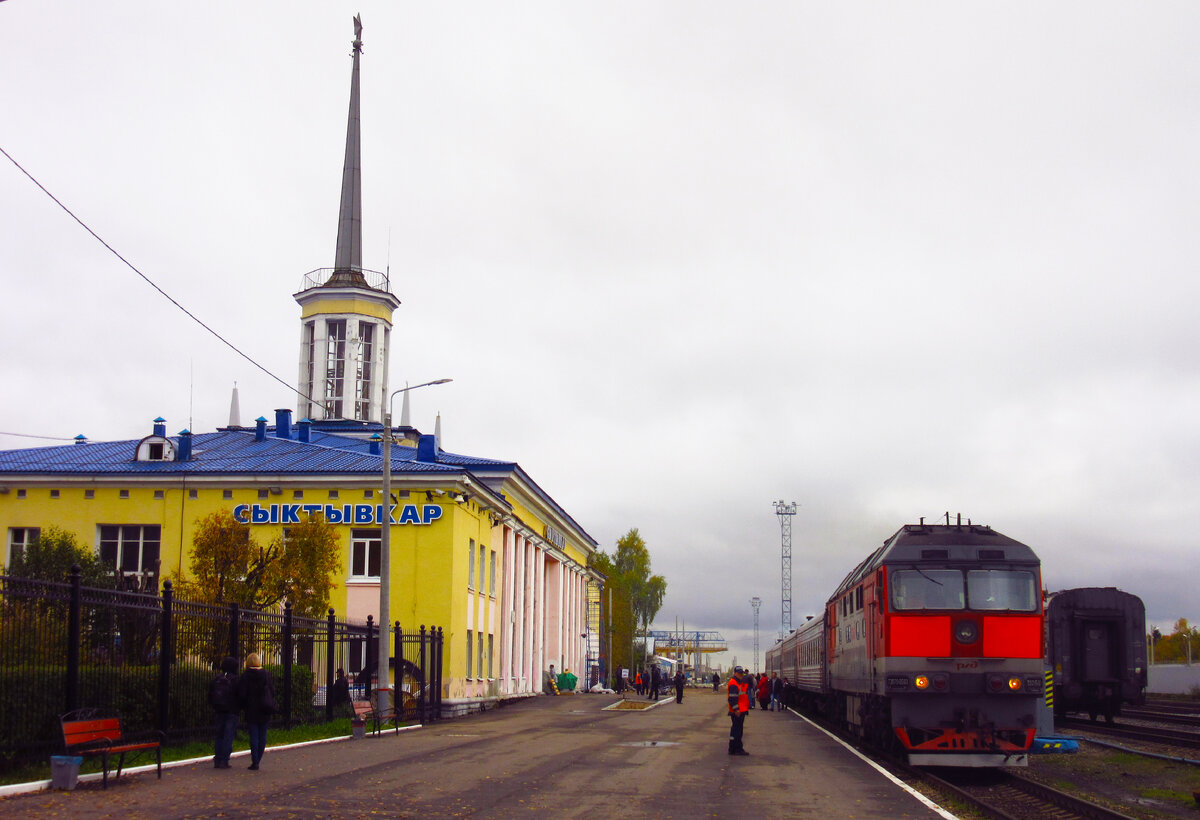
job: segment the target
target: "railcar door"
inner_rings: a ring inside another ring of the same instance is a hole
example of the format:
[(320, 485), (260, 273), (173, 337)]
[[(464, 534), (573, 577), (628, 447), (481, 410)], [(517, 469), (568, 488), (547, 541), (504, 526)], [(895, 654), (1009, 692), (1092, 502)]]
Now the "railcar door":
[(1115, 680), (1118, 676), (1116, 667), (1115, 642), (1113, 638), (1113, 623), (1106, 621), (1083, 621), (1083, 669), (1082, 682), (1095, 682)]

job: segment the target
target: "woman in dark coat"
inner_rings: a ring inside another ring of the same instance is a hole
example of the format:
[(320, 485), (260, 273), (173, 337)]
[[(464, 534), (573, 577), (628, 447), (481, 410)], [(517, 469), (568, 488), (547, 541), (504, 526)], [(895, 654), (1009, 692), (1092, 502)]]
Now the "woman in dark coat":
[(257, 653), (251, 653), (246, 659), (246, 669), (239, 678), (237, 687), (238, 701), (244, 711), (248, 730), (251, 755), (250, 770), (258, 770), (265, 748), (269, 720), (276, 710), (275, 694), (271, 677), (262, 667), (261, 658)]

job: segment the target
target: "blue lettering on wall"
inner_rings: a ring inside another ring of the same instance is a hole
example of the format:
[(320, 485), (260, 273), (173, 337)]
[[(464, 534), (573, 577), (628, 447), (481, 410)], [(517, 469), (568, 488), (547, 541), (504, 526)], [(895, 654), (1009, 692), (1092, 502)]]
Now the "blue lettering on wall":
[[(380, 525), (383, 517), (383, 505), (358, 505), (282, 504), (260, 505), (239, 504), (233, 510), (233, 518), (241, 524), (300, 524), (302, 512), (307, 515), (322, 513), (329, 524)], [(403, 507), (398, 521), (394, 512), (398, 505), (389, 505), (388, 519), (392, 525), (428, 525), (442, 518), (442, 507), (430, 503), (420, 506), (409, 504)]]

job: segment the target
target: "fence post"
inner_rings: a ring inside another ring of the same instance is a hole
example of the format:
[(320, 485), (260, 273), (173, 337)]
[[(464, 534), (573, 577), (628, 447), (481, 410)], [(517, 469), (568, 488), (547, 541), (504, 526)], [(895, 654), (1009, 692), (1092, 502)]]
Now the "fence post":
[(79, 671), (81, 632), (81, 568), (77, 563), (71, 567), (68, 636), (65, 680), (64, 684), (65, 696), (65, 711), (69, 712), (78, 708)]
[(422, 674), (422, 683), (418, 700), (418, 707), (419, 719), (422, 725), (426, 722), (426, 690), (431, 679), (430, 669), (427, 663), (426, 640), (426, 628), (423, 623), (419, 628), (420, 648), (420, 667)]
[(170, 669), (172, 660), (173, 612), (173, 589), (171, 580), (166, 580), (163, 585), (160, 644), (159, 649), (158, 710), (158, 729), (165, 733), (169, 725), (170, 679)]
[(392, 655), (394, 666), (394, 674), (395, 682), (392, 695), (392, 708), (398, 716), (403, 717), (403, 696), (402, 691), (404, 671), (402, 649), (402, 632), (399, 620), (394, 622), (393, 650)]
[(242, 661), (240, 647), (240, 611), (237, 603), (233, 601), (230, 605), (229, 640), (229, 655), (239, 661), (239, 667)]
[(335, 612), (332, 607), (328, 609), (327, 628), (326, 675), (326, 690), (325, 704), (326, 720), (330, 722), (333, 718), (332, 689), (334, 679), (335, 647)]
[(283, 654), (283, 674), (284, 682), (283, 703), (284, 723), (285, 727), (291, 727), (292, 711), (293, 640), (293, 608), (290, 600), (285, 602), (284, 619)]
[(365, 669), (366, 670), (367, 690), (366, 695), (369, 701), (372, 694), (371, 677), (372, 679), (371, 670), (377, 669), (377, 643), (373, 638), (374, 628), (373, 615), (368, 614), (366, 624)]
[(443, 671), (444, 649), (444, 631), (442, 627), (438, 627), (437, 631), (436, 654), (437, 660), (434, 666), (436, 678), (436, 688), (434, 691), (434, 696), (436, 707), (434, 714), (434, 719), (441, 719), (442, 713)]

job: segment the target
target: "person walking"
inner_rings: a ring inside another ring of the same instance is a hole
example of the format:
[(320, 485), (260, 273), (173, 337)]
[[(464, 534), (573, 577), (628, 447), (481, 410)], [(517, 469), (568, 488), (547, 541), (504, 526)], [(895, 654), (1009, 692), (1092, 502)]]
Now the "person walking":
[(751, 710), (755, 709), (755, 700), (757, 688), (757, 675), (754, 673), (747, 672), (746, 677), (749, 687), (749, 709)]
[(650, 683), (650, 691), (647, 698), (657, 701), (659, 696), (659, 690), (662, 684), (661, 675), (657, 664), (651, 666)]
[(758, 678), (757, 688), (756, 692), (760, 709), (765, 712), (770, 705), (771, 697), (771, 681), (764, 672)]
[(208, 700), (215, 713), (215, 736), (214, 767), (218, 769), (228, 769), (237, 727), (239, 710), (236, 690), (237, 680), (237, 660), (229, 656), (221, 662), (220, 670), (209, 684)]
[(714, 672), (712, 676), (712, 684), (713, 692), (715, 693), (719, 691), (720, 677), (718, 673)]
[(782, 712), (784, 709), (782, 698), (783, 694), (783, 680), (779, 677), (778, 672), (773, 672), (771, 682), (771, 711), (777, 711)]
[(677, 704), (682, 704), (685, 681), (685, 677), (682, 670), (678, 670), (673, 680), (676, 694), (676, 700)]
[(731, 721), (731, 729), (729, 739), (728, 755), (750, 755), (744, 748), (743, 743), (744, 726), (746, 715), (750, 707), (750, 683), (746, 676), (745, 670), (740, 666), (735, 666), (728, 685), (728, 711)]
[(251, 652), (246, 658), (246, 669), (238, 679), (237, 688), (238, 701), (245, 714), (250, 743), (251, 761), (250, 770), (258, 770), (265, 750), (269, 719), (277, 709), (272, 678), (262, 666), (260, 654)]

